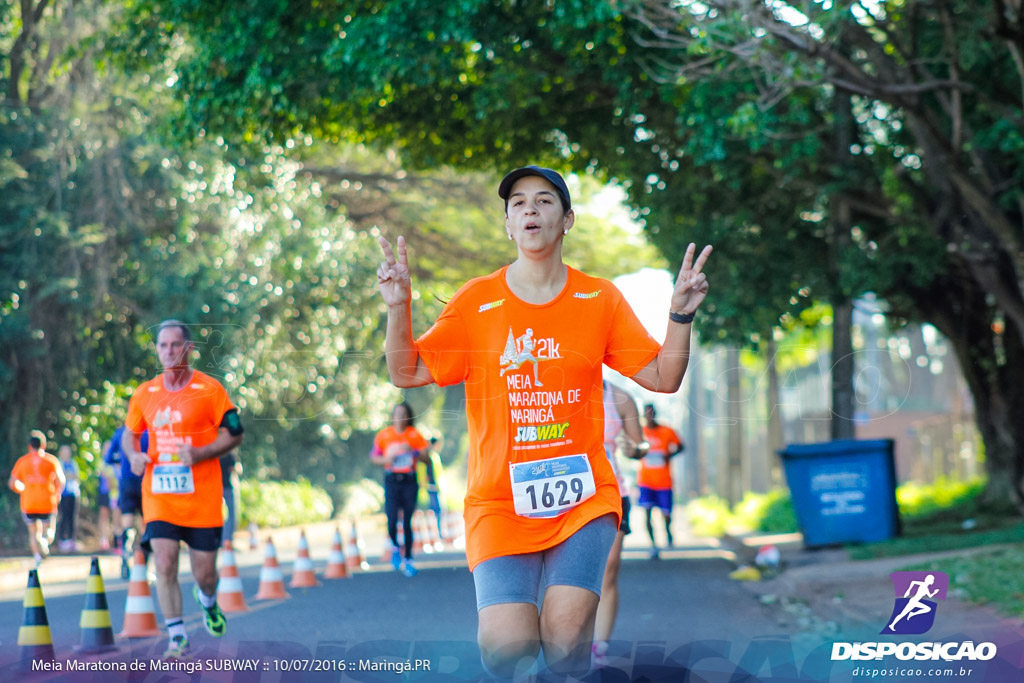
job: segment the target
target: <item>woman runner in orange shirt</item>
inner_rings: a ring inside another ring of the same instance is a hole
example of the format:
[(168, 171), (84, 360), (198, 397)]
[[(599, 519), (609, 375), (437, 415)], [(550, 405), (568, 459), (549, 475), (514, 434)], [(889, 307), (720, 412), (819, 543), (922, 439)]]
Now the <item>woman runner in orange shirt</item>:
[[(400, 570), (410, 578), (417, 573), (413, 560), (414, 531), (412, 521), (418, 495), (418, 484), (415, 471), (416, 463), (426, 457), (428, 442), (415, 427), (412, 410), (408, 403), (402, 402), (394, 406), (392, 414), (392, 424), (377, 433), (370, 453), (371, 461), (385, 470), (384, 482), (385, 506), (388, 534), (392, 545), (391, 561), (396, 571)], [(404, 563), (397, 533), (398, 515), (401, 510), (404, 533)]]
[[(569, 191), (559, 173), (531, 165), (508, 173), (497, 190), (506, 205), (506, 235), (518, 245), (517, 261), (491, 274), (471, 280), (456, 293), (431, 329), (414, 341), (411, 322), (411, 282), (405, 240), (398, 237), (395, 251), (385, 238), (380, 239), (385, 261), (378, 270), (379, 287), (388, 311), (386, 350), (391, 381), (400, 387), (465, 383), (470, 448), (465, 506), (467, 557), (477, 591), (479, 645), (484, 666), (496, 676), (511, 677), (530, 666), (542, 648), (547, 667), (554, 673), (582, 674), (590, 668), (591, 646), (604, 566), (619, 523), (621, 500), (615, 476), (603, 449), (602, 364), (606, 364), (650, 390), (672, 394), (680, 386), (689, 356), (690, 322), (709, 289), (703, 270), (712, 250), (708, 245), (695, 260), (695, 245), (688, 247), (674, 288), (665, 343), (660, 345), (646, 332), (614, 284), (567, 267), (562, 260), (562, 242), (575, 222)], [(547, 580), (542, 607), (538, 602), (541, 572)]]

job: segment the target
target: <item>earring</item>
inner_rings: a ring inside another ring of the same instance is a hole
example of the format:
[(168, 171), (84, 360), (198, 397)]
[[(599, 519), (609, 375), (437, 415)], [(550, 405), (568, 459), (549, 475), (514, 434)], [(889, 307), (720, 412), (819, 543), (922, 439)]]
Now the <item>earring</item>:
[(563, 235), (567, 235), (568, 233), (568, 229), (564, 229), (563, 231)]
[(509, 241), (513, 240), (513, 238), (511, 234), (507, 234), (507, 237)]

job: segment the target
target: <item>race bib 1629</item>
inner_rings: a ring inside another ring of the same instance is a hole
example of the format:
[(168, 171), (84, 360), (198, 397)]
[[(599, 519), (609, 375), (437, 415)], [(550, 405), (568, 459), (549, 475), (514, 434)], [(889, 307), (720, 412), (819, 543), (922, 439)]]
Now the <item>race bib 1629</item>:
[(593, 496), (597, 492), (589, 458), (585, 455), (571, 455), (519, 463), (510, 463), (510, 473), (515, 513), (525, 517), (554, 517), (560, 515)]

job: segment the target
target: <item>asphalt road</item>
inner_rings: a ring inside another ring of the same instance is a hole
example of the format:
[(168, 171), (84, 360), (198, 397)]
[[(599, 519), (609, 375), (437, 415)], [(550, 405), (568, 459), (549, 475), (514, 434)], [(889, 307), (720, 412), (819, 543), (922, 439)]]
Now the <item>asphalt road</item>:
[[(376, 681), (485, 681), (475, 643), (476, 615), (472, 578), (460, 553), (424, 556), (419, 574), (411, 579), (380, 566), (347, 579), (326, 581), (318, 588), (290, 589), (291, 598), (283, 601), (254, 601), (260, 567), (242, 567), (241, 575), (250, 611), (228, 615), (228, 632), (222, 639), (212, 638), (202, 629), (187, 573), (184, 580), (186, 621), (198, 670), (158, 671), (151, 664), (167, 646), (165, 637), (117, 641), (119, 651), (103, 655), (79, 655), (73, 651), (80, 641), (79, 617), (84, 603), (84, 583), (77, 582), (43, 587), (57, 661), (66, 667), (41, 679), (67, 680), (67, 662), (100, 662), (103, 666), (128, 667), (129, 671), (74, 673), (73, 680)], [(682, 680), (684, 663), (702, 676), (690, 680), (730, 680), (741, 662), (756, 670), (773, 671), (757, 657), (759, 642), (789, 643), (752, 594), (726, 576), (733, 566), (713, 548), (697, 546), (673, 550), (659, 560), (648, 560), (641, 550), (628, 551), (621, 573), (621, 607), (607, 668), (585, 680)], [(0, 680), (12, 680), (20, 652), (15, 640), (22, 620), (22, 594), (0, 595)], [(107, 579), (106, 592), (115, 634), (122, 625), (127, 582)], [(789, 672), (790, 663), (774, 655), (776, 668)], [(219, 671), (215, 668), (252, 666), (255, 671)]]

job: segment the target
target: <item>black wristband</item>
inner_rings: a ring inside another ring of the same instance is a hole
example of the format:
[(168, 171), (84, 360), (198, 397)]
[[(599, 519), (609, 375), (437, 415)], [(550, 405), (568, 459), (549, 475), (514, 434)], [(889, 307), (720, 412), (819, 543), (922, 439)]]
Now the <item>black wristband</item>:
[(695, 316), (695, 312), (687, 314), (672, 312), (674, 311), (670, 311), (669, 316), (670, 320), (677, 323), (683, 324), (687, 324), (692, 322)]

